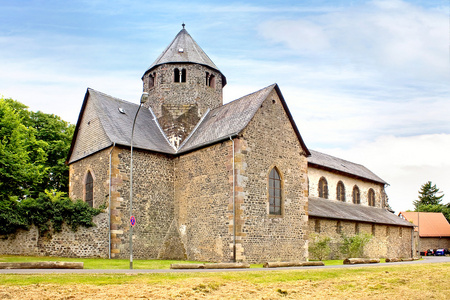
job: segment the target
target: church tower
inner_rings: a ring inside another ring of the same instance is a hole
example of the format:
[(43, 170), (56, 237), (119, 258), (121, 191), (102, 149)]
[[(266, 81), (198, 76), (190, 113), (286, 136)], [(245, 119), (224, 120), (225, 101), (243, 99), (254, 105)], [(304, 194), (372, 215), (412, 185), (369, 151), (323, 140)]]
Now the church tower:
[(226, 84), (226, 78), (185, 29), (183, 23), (183, 28), (169, 45), (143, 75), (143, 91), (149, 93), (149, 100), (145, 105), (153, 110), (161, 126), (171, 143), (177, 148), (191, 132), (200, 119), (207, 111), (223, 105), (222, 89)]

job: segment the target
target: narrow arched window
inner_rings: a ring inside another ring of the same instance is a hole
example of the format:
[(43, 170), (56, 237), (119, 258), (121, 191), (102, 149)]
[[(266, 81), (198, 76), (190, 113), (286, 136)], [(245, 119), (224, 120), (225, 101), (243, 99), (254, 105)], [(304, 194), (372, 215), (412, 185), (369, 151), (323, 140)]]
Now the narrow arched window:
[(319, 197), (322, 198), (328, 199), (328, 191), (327, 180), (323, 177), (321, 177), (319, 181), (319, 188), (318, 186)]
[(373, 188), (369, 189), (368, 194), (368, 205), (371, 206), (375, 206), (375, 193), (373, 189), (371, 189)]
[(174, 71), (174, 81), (175, 83), (180, 82), (180, 72), (178, 68), (175, 68)]
[(216, 82), (215, 77), (214, 75), (210, 75), (209, 86), (213, 88), (215, 88)]
[(281, 198), (282, 194), (281, 187), (281, 178), (276, 168), (273, 168), (270, 173), (269, 176), (269, 214), (277, 215), (281, 215)]
[(209, 86), (209, 76), (210, 76), (209, 72), (206, 72), (205, 81), (205, 85), (208, 86)]
[(183, 68), (181, 72), (181, 82), (186, 82), (186, 75), (187, 77), (186, 73), (186, 69)]
[(90, 171), (89, 170), (86, 177), (85, 186), (85, 202), (91, 207), (93, 207), (93, 178)]
[(337, 200), (344, 202), (345, 202), (345, 187), (342, 181), (339, 181), (337, 185), (337, 189), (336, 193), (337, 197)]
[(360, 192), (359, 188), (355, 185), (353, 189), (352, 197), (353, 199), (353, 203), (356, 204), (360, 204)]

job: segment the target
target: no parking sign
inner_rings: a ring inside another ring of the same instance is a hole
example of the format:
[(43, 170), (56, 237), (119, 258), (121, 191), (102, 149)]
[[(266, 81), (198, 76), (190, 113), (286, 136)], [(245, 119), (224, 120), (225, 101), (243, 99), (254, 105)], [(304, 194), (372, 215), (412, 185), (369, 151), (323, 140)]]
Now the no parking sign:
[(134, 227), (136, 223), (136, 220), (134, 216), (131, 216), (130, 218), (130, 222), (131, 226), (133, 226)]

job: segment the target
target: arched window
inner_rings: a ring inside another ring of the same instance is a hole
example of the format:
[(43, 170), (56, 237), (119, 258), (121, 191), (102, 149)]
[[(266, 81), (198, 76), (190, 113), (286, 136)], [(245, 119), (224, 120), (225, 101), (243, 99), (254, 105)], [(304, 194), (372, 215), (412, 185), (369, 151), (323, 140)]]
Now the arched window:
[(353, 197), (353, 203), (356, 204), (360, 204), (360, 192), (359, 188), (355, 185), (353, 188), (352, 199)]
[(345, 202), (345, 187), (342, 181), (339, 181), (337, 185), (337, 190), (336, 194), (337, 196), (337, 200), (344, 202)]
[(281, 199), (282, 195), (281, 186), (281, 178), (276, 168), (273, 168), (270, 173), (269, 176), (269, 214), (277, 215), (281, 215)]
[(91, 207), (93, 207), (93, 178), (90, 171), (89, 170), (86, 177), (85, 186), (85, 202)]
[(183, 68), (181, 72), (181, 82), (186, 82), (186, 69)]
[(178, 68), (175, 68), (174, 71), (174, 81), (175, 83), (180, 82), (180, 72)]
[(319, 181), (319, 188), (318, 186), (319, 197), (322, 198), (328, 199), (328, 188), (326, 179), (323, 177), (321, 177)]
[(148, 78), (148, 88), (151, 88), (155, 86), (156, 80), (156, 73), (152, 73), (154, 74), (150, 74)]
[(213, 88), (215, 88), (215, 84), (216, 84), (215, 80), (215, 76), (214, 75), (210, 75), (209, 86)]
[(368, 194), (368, 205), (371, 206), (375, 206), (375, 193), (373, 189), (371, 189), (373, 188), (369, 189)]

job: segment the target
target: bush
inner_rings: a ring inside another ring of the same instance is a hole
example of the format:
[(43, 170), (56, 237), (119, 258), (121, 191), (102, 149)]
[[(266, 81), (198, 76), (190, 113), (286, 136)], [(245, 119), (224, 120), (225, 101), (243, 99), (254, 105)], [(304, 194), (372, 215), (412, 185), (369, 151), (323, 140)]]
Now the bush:
[(342, 243), (340, 247), (341, 252), (345, 258), (350, 258), (361, 257), (363, 256), (364, 248), (372, 238), (372, 235), (366, 233), (363, 233), (356, 235), (348, 237), (349, 236), (342, 235)]
[(0, 234), (3, 235), (15, 233), (19, 229), (29, 229), (31, 225), (35, 225), (38, 229), (41, 236), (52, 231), (59, 232), (62, 230), (62, 224), (66, 223), (73, 231), (77, 230), (79, 226), (90, 227), (94, 226), (93, 217), (97, 215), (103, 211), (104, 207), (96, 208), (91, 207), (81, 200), (73, 201), (69, 198), (65, 196), (63, 192), (49, 191), (42, 193), (36, 198), (27, 198), (21, 201), (13, 199), (5, 200), (0, 200)]
[(331, 238), (327, 236), (320, 236), (316, 234), (311, 234), (310, 237), (308, 250), (309, 250), (310, 257), (311, 256), (317, 259), (322, 260), (327, 259), (331, 251), (329, 244), (331, 240)]

